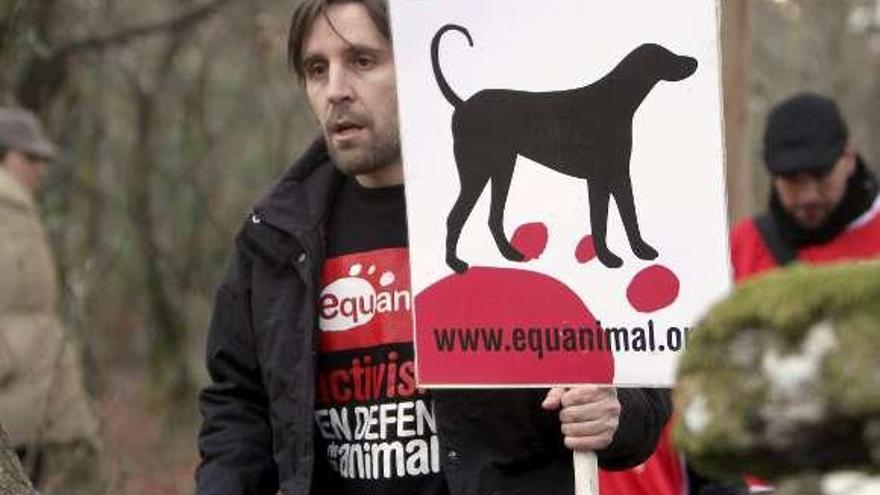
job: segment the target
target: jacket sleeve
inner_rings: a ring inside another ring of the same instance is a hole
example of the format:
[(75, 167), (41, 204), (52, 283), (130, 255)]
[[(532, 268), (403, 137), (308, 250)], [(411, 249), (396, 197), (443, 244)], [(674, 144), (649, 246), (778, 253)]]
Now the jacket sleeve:
[(670, 416), (672, 408), (669, 389), (629, 388), (619, 388), (618, 399), (621, 405), (621, 412), (619, 426), (611, 445), (607, 448), (596, 453), (601, 468), (608, 470), (619, 470), (631, 468), (643, 462), (654, 453), (658, 441), (664, 427)]
[(249, 291), (240, 272), (241, 261), (240, 257), (232, 266), (223, 285), (218, 289), (207, 344), (207, 366), (211, 381), (199, 395), (199, 407), (203, 420), (198, 442), (201, 459), (196, 475), (197, 495), (272, 495), (278, 491), (278, 477), (273, 458), (272, 433), (269, 417), (269, 401), (261, 377), (251, 320)]

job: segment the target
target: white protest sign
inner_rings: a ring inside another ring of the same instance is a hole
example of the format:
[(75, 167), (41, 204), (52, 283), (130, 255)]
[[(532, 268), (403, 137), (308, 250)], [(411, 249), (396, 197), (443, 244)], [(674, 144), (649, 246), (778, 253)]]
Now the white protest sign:
[(660, 2), (652, 0), (391, 0), (391, 9), (406, 185), (417, 373), (420, 386), (544, 386), (554, 384), (605, 383), (632, 386), (671, 386), (678, 354), (685, 348), (689, 329), (705, 308), (729, 289), (729, 277), (716, 3), (703, 0)]

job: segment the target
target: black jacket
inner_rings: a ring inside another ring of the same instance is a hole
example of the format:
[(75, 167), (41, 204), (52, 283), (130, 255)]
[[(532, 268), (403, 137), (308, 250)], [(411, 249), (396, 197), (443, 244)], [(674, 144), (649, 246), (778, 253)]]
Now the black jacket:
[[(207, 346), (207, 363), (212, 382), (201, 393), (199, 402), (203, 423), (198, 441), (202, 460), (196, 475), (199, 495), (275, 494), (279, 487), (285, 495), (322, 493), (313, 483), (314, 460), (313, 437), (318, 322), (316, 308), (324, 249), (324, 222), (342, 177), (328, 158), (323, 142), (317, 141), (258, 204), (236, 238), (236, 252), (217, 295)], [(540, 409), (545, 390), (455, 391), (434, 392), (442, 468), (452, 495), (573, 493), (571, 452), (564, 448), (557, 415)], [(623, 388), (618, 392), (622, 408), (619, 430), (610, 448), (598, 453), (600, 465), (607, 469), (623, 469), (640, 463), (651, 454), (671, 409), (667, 391)]]

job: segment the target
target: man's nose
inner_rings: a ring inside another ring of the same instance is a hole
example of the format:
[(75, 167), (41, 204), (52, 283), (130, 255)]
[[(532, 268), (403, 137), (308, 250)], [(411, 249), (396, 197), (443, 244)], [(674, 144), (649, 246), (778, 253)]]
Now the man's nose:
[(809, 202), (817, 200), (821, 197), (821, 185), (820, 181), (812, 178), (800, 182), (798, 189), (798, 193), (799, 199), (803, 202)]
[(352, 99), (353, 95), (350, 78), (351, 74), (342, 66), (338, 65), (330, 68), (327, 90), (327, 98), (331, 103), (336, 104)]

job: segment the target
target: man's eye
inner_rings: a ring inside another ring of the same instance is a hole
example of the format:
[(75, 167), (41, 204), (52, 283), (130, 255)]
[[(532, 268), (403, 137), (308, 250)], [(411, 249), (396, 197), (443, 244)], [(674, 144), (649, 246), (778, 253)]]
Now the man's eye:
[(355, 58), (354, 62), (356, 67), (363, 69), (367, 69), (372, 68), (375, 64), (374, 60), (370, 57), (364, 56), (360, 56)]
[(325, 64), (319, 63), (313, 63), (306, 66), (306, 73), (308, 77), (313, 78), (321, 77), (326, 73), (327, 69)]

